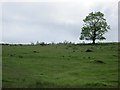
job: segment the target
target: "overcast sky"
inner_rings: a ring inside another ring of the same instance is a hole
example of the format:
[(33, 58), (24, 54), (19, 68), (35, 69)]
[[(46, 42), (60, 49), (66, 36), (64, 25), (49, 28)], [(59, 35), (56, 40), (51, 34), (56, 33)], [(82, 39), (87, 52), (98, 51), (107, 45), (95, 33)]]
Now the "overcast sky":
[[(108, 0), (104, 1), (98, 0), (82, 0), (80, 1), (69, 1), (63, 2), (65, 1), (59, 2), (56, 1), (52, 2), (48, 1), (44, 2), (8, 2), (0, 4), (0, 13), (2, 9), (2, 14), (0, 20), (2, 19), (2, 38), (2, 42), (15, 43), (27, 43), (39, 41), (40, 42), (48, 42), (46, 43), (53, 42), (62, 42), (65, 40), (73, 42), (83, 42), (79, 40), (80, 35), (82, 26), (83, 26), (83, 20), (87, 14), (88, 15), (91, 12), (100, 11), (103, 13), (104, 13), (106, 19), (111, 28), (111, 30), (105, 34), (106, 40), (107, 41), (118, 41), (118, 0)], [(1, 25), (1, 21), (0, 23)]]

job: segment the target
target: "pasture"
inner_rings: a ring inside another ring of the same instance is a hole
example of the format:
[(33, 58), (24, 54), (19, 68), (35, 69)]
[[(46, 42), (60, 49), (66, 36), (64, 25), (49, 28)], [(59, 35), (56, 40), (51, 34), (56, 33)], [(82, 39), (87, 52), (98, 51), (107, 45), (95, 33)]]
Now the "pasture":
[(104, 43), (106, 44), (86, 45), (74, 45), (70, 44), (52, 45), (40, 46), (42, 45), (22, 45), (24, 46), (4, 45), (2, 47), (2, 63), (3, 69), (2, 67), (3, 72), (2, 73), (3, 77), (2, 78), (2, 82), (3, 88), (55, 88), (101, 88), (106, 87), (104, 88), (113, 87), (118, 87), (118, 43)]

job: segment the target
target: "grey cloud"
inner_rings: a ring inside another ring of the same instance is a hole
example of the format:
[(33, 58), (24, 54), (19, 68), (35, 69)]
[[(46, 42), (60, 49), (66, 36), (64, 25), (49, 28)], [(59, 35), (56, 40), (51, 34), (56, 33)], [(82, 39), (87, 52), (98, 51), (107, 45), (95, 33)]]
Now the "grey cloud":
[[(58, 42), (66, 40), (74, 42), (79, 42), (79, 38), (81, 29), (83, 23), (82, 21), (85, 16), (92, 11), (96, 11), (103, 10), (110, 22), (112, 29), (111, 31), (114, 32), (113, 29), (117, 29), (115, 24), (112, 22), (116, 20), (115, 18), (116, 12), (114, 15), (113, 12), (113, 7), (111, 11), (109, 8), (111, 8), (104, 5), (99, 5), (99, 3), (95, 3), (97, 4), (91, 7), (91, 8), (84, 6), (85, 2), (84, 4), (80, 3), (58, 3), (42, 2), (40, 3), (4, 3), (2, 7), (3, 13), (3, 40), (4, 42), (17, 43), (26, 43), (40, 41), (48, 42), (55, 41), (53, 42)], [(112, 21), (110, 20), (111, 16), (109, 16), (110, 14), (113, 15), (113, 19)], [(109, 33), (114, 35), (112, 36), (116, 37), (115, 34), (111, 33), (111, 32)], [(108, 40), (112, 40), (110, 36)], [(116, 39), (115, 37), (113, 40), (113, 41), (117, 40)], [(108, 11), (109, 9), (109, 13)]]

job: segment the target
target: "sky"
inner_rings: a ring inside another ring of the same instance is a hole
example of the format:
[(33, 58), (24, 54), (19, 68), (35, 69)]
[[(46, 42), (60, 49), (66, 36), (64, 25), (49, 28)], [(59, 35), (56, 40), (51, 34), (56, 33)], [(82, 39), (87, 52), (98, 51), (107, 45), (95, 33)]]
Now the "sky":
[(82, 28), (84, 23), (83, 20), (89, 13), (94, 12), (100, 11), (100, 12), (104, 13), (106, 19), (111, 29), (105, 34), (106, 40), (103, 41), (106, 42), (114, 42), (118, 41), (118, 0), (73, 0), (60, 0), (38, 0), (40, 1), (34, 0), (30, 0), (28, 3), (28, 0), (20, 0), (22, 1), (18, 0), (20, 2), (15, 2), (15, 0), (4, 0), (4, 1), (0, 3), (0, 27), (1, 25), (0, 31), (0, 35), (1, 37), (0, 42), (13, 43), (29, 43), (34, 42), (34, 43), (38, 41), (40, 42), (44, 42), (48, 43), (53, 42), (57, 43), (60, 42), (64, 42), (65, 40), (70, 42), (79, 43), (84, 42), (80, 40), (79, 40), (81, 29)]

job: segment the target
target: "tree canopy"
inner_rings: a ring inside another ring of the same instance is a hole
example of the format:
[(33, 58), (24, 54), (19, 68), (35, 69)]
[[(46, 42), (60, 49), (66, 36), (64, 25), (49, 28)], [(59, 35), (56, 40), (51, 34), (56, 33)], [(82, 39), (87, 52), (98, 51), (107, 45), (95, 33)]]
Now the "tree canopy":
[(85, 24), (83, 25), (81, 35), (80, 40), (85, 40), (83, 39), (88, 40), (92, 40), (93, 42), (91, 43), (95, 44), (95, 40), (98, 39), (98, 40), (102, 40), (107, 39), (103, 36), (108, 30), (109, 28), (110, 30), (110, 27), (107, 23), (105, 17), (104, 19), (104, 14), (99, 11), (94, 13), (92, 11), (88, 16), (87, 15), (85, 19), (83, 19), (83, 20)]

